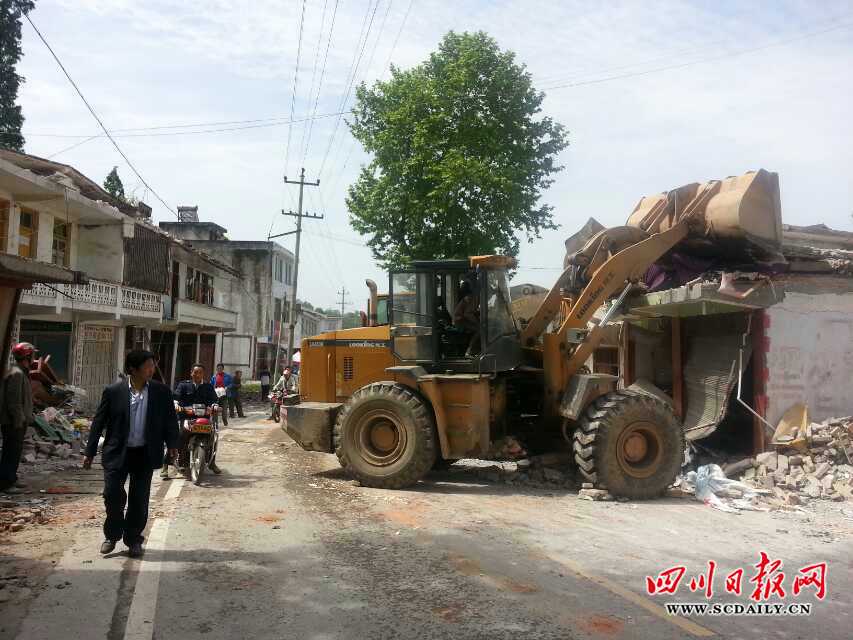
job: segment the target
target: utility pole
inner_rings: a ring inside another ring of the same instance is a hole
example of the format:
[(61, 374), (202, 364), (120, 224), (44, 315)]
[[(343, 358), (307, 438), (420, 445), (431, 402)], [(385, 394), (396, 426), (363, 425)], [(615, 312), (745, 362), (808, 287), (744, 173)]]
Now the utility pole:
[[(297, 212), (289, 211), (282, 211), (283, 215), (293, 216), (297, 219), (295, 250), (295, 260), (293, 276), (293, 288), (290, 303), (288, 344), (286, 355), (286, 362), (290, 366), (293, 353), (296, 316), (296, 306), (299, 266), (302, 223), (302, 218), (323, 219), (321, 215), (303, 213), (303, 193), (305, 185), (318, 187), (320, 183), (319, 179), (313, 182), (305, 182), (305, 171), (304, 166), (301, 170), (299, 180), (290, 180), (284, 175), (285, 184), (299, 184), (298, 208)], [(278, 360), (278, 344), (276, 360), (274, 367), (274, 379), (277, 372)]]
[(341, 297), (340, 303), (341, 311), (341, 317), (343, 322), (344, 310), (345, 306), (349, 305), (351, 303), (346, 302), (346, 295), (350, 293), (343, 286), (341, 291), (337, 292)]

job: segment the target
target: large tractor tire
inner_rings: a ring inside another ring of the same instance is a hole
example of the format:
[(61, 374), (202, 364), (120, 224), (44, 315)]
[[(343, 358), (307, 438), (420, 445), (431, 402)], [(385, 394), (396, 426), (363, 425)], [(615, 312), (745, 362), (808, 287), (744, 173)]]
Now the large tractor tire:
[(393, 382), (381, 382), (368, 385), (356, 391), (341, 409), (334, 428), (334, 444), (336, 454), (342, 466), (366, 487), (397, 489), (412, 485), (425, 476), (436, 461), (438, 448), (435, 426), (431, 409), (417, 394), (407, 387)]
[(573, 454), (581, 475), (588, 481), (607, 489), (616, 496), (638, 499), (649, 499), (663, 494), (674, 480), (682, 464), (684, 451), (684, 436), (678, 420), (668, 405), (655, 397), (646, 394), (628, 391), (617, 391), (601, 396), (588, 407), (573, 436)]

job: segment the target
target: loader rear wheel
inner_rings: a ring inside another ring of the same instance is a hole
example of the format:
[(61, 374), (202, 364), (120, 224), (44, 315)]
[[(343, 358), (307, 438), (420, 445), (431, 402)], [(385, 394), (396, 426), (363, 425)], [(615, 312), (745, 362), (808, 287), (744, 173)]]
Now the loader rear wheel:
[(365, 486), (392, 489), (404, 488), (417, 482), (432, 468), (437, 456), (437, 441), (432, 412), (427, 404), (409, 388), (393, 382), (381, 382), (368, 385), (356, 391), (342, 408), (335, 424), (334, 435), (335, 452), (342, 466)]
[(647, 499), (661, 495), (674, 480), (682, 464), (684, 448), (684, 437), (677, 419), (667, 404), (647, 394), (624, 391), (618, 391), (601, 396), (588, 407), (573, 436), (574, 458), (581, 474), (586, 480), (607, 488), (612, 495), (638, 499)]

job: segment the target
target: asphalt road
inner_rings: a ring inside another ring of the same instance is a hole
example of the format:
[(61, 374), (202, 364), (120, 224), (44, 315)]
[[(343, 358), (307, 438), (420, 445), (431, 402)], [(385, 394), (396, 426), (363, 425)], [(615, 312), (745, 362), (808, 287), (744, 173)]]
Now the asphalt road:
[[(254, 417), (225, 429), (220, 463), (225, 472), (196, 487), (182, 480), (155, 482), (146, 552), (142, 561), (129, 559), (121, 545), (112, 556), (100, 557), (100, 504), (95, 494), (79, 497), (90, 513), (80, 522), (67, 524), (54, 556), (42, 553), (44, 584), (17, 607), (0, 631), (0, 638), (216, 639), (253, 638), (390, 638), (642, 638), (655, 639), (700, 637), (763, 638), (851, 638), (853, 522), (833, 513), (728, 515), (679, 498), (646, 503), (596, 503), (579, 500), (572, 492), (489, 484), (462, 468), (436, 474), (410, 491), (390, 492), (355, 486), (338, 467), (334, 456), (302, 452), (274, 425)], [(713, 602), (748, 603), (760, 550), (784, 562), (786, 599), (773, 602), (814, 604), (810, 616), (668, 616), (663, 606), (666, 602), (708, 602), (701, 593), (691, 593), (686, 582), (716, 561)], [(788, 584), (798, 568), (819, 561), (829, 562), (829, 594), (821, 602), (808, 587), (795, 599)], [(676, 596), (647, 596), (645, 577), (679, 564), (686, 565), (685, 577)], [(739, 567), (745, 568), (742, 596), (723, 595), (724, 575)], [(0, 547), (0, 555), (24, 554), (23, 539)], [(39, 557), (33, 557), (32, 571), (38, 573)]]

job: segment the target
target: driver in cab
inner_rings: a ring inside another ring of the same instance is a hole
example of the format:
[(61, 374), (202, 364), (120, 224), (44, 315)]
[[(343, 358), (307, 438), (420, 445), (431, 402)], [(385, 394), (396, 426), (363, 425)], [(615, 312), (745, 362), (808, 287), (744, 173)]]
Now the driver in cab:
[(479, 352), (480, 336), (480, 319), (479, 300), (470, 282), (466, 280), (462, 282), (459, 288), (459, 301), (454, 310), (452, 318), (453, 325), (471, 336), (465, 354), (465, 358), (471, 358)]
[[(200, 364), (194, 364), (191, 373), (191, 379), (180, 382), (176, 387), (173, 396), (182, 426), (187, 417), (186, 409), (191, 409), (196, 404), (211, 408), (215, 411), (218, 407), (219, 400), (212, 385), (206, 381), (205, 368)], [(169, 479), (169, 464), (174, 465), (176, 461), (171, 458), (167, 452), (161, 472), (161, 478)], [(181, 428), (178, 450), (183, 451), (187, 444), (188, 434), (185, 429)], [(210, 465), (210, 469), (215, 473), (221, 473), (221, 469), (213, 461)]]

